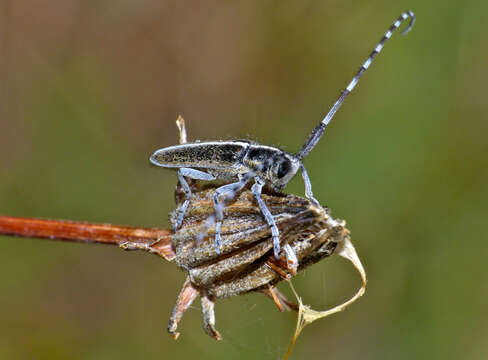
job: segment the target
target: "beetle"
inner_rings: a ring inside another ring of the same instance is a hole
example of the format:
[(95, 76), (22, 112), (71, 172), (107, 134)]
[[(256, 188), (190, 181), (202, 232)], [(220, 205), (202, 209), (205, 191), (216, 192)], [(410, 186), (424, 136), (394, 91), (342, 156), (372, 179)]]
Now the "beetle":
[(174, 226), (175, 232), (181, 225), (192, 196), (192, 192), (185, 178), (208, 181), (219, 180), (227, 183), (217, 188), (213, 196), (214, 212), (207, 220), (203, 231), (197, 237), (197, 243), (205, 236), (209, 228), (215, 223), (215, 240), (216, 252), (220, 254), (221, 242), (221, 228), (225, 203), (232, 200), (250, 181), (254, 181), (251, 191), (272, 233), (274, 255), (278, 260), (280, 249), (279, 231), (271, 213), (261, 197), (263, 186), (267, 185), (277, 191), (281, 191), (300, 169), (305, 187), (305, 196), (318, 206), (318, 201), (313, 197), (311, 182), (302, 161), (319, 141), (329, 123), (348, 95), (354, 89), (363, 73), (368, 69), (376, 55), (381, 51), (385, 43), (406, 19), (411, 19), (402, 34), (409, 32), (414, 24), (415, 16), (411, 10), (401, 14), (389, 28), (348, 85), (342, 92), (325, 117), (311, 133), (299, 153), (291, 154), (277, 148), (246, 140), (213, 141), (188, 143), (159, 149), (150, 156), (150, 162), (156, 166), (178, 169), (178, 179), (185, 193), (186, 199), (179, 210)]

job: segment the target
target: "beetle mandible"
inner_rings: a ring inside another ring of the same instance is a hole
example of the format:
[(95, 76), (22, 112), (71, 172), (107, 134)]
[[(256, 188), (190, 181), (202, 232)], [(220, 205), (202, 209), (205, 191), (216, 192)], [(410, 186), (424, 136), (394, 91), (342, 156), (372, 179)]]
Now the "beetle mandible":
[(391, 37), (393, 32), (406, 20), (410, 17), (410, 22), (401, 34), (405, 34), (413, 27), (415, 20), (415, 15), (410, 10), (401, 14), (389, 28), (336, 101), (322, 121), (312, 132), (298, 154), (289, 154), (277, 148), (263, 145), (247, 140), (199, 142), (190, 143), (162, 148), (153, 153), (150, 158), (151, 163), (161, 167), (178, 169), (178, 178), (185, 192), (186, 199), (180, 210), (174, 227), (175, 231), (181, 226), (192, 195), (191, 190), (185, 178), (210, 181), (218, 179), (229, 182), (216, 190), (213, 200), (215, 213), (207, 219), (205, 229), (197, 238), (197, 242), (205, 236), (208, 229), (215, 223), (215, 236), (216, 252), (220, 253), (221, 239), (221, 228), (225, 203), (231, 199), (253, 179), (252, 192), (267, 223), (272, 231), (274, 256), (278, 259), (280, 250), (279, 232), (272, 215), (261, 197), (262, 187), (267, 184), (277, 191), (281, 191), (300, 169), (305, 186), (305, 194), (313, 203), (318, 204), (313, 195), (310, 180), (302, 161), (319, 141), (327, 126), (350, 92), (354, 89), (363, 73), (368, 69), (376, 55), (381, 51), (386, 41)]

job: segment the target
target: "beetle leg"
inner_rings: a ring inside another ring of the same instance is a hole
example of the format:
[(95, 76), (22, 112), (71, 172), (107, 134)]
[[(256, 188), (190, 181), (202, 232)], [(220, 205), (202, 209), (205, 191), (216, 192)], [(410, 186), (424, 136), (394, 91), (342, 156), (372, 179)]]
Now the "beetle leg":
[(215, 177), (205, 172), (190, 168), (180, 168), (178, 171), (178, 177), (179, 181), (183, 188), (185, 195), (185, 201), (179, 210), (176, 222), (174, 226), (174, 232), (181, 226), (184, 216), (190, 202), (192, 194), (190, 187), (185, 179), (185, 177), (197, 180), (204, 180), (208, 181), (215, 180)]
[(310, 180), (308, 176), (308, 174), (303, 164), (300, 164), (300, 167), (302, 176), (305, 186), (305, 194), (308, 199), (312, 201), (315, 205), (320, 207), (320, 206), (319, 202), (315, 199), (312, 192), (312, 188)]
[(179, 295), (176, 303), (173, 308), (170, 318), (168, 326), (168, 331), (172, 337), (176, 340), (180, 334), (175, 330), (177, 330), (178, 324), (182, 317), (185, 311), (187, 310), (199, 293), (199, 291), (191, 282), (188, 276)]
[(220, 252), (221, 242), (221, 226), (223, 219), (223, 210), (225, 206), (225, 202), (234, 198), (237, 192), (241, 190), (249, 181), (255, 174), (250, 173), (239, 177), (239, 181), (235, 183), (225, 185), (220, 187), (216, 189), (214, 197), (214, 205), (216, 220), (215, 236), (216, 250), (217, 254), (221, 253)]
[(215, 304), (215, 297), (209, 294), (205, 293), (201, 295), (201, 299), (203, 320), (203, 326), (206, 333), (212, 337), (217, 340), (221, 340), (222, 338), (219, 332), (215, 328), (215, 314), (214, 310)]
[(234, 198), (237, 192), (241, 191), (254, 175), (253, 173), (248, 173), (243, 175), (239, 175), (239, 181), (234, 183), (224, 185), (216, 189), (215, 194), (213, 198), (214, 204), (215, 215), (210, 216), (205, 223), (204, 229), (197, 237), (197, 243), (202, 240), (205, 236), (209, 227), (216, 221), (215, 232), (216, 253), (220, 255), (221, 241), (221, 227), (223, 219), (223, 211), (225, 207), (225, 202)]
[(273, 245), (274, 255), (277, 261), (279, 259), (280, 245), (279, 235), (279, 231), (277, 227), (273, 217), (271, 213), (262, 199), (261, 196), (262, 187), (265, 185), (264, 181), (255, 176), (255, 182), (252, 188), (252, 192), (268, 225), (270, 226), (272, 234), (273, 240)]

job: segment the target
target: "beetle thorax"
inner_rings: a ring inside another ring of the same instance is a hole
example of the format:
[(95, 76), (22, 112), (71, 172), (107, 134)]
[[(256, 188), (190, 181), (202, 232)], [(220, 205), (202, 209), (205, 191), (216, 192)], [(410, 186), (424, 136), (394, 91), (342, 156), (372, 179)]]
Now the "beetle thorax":
[(297, 172), (300, 166), (300, 160), (291, 155), (276, 148), (260, 145), (251, 145), (245, 156), (242, 160), (243, 165), (247, 167), (257, 175), (263, 179), (276, 190), (282, 190)]

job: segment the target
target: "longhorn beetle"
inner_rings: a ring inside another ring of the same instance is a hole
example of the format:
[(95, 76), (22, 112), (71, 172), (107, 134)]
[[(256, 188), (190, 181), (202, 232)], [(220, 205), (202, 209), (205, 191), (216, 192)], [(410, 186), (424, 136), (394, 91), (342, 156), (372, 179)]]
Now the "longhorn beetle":
[(221, 239), (221, 228), (225, 203), (229, 201), (253, 179), (254, 183), (251, 190), (267, 223), (272, 230), (274, 256), (278, 259), (280, 250), (279, 232), (272, 215), (261, 197), (262, 187), (267, 184), (277, 191), (281, 191), (300, 169), (305, 186), (305, 196), (318, 205), (317, 201), (313, 196), (310, 180), (302, 161), (319, 141), (325, 129), (345, 99), (357, 84), (362, 74), (366, 71), (391, 35), (406, 19), (410, 18), (410, 22), (401, 34), (405, 34), (413, 27), (415, 20), (414, 12), (409, 11), (401, 14), (385, 33), (378, 44), (370, 54), (319, 125), (314, 129), (298, 154), (290, 154), (276, 148), (245, 140), (200, 142), (189, 143), (159, 149), (150, 156), (150, 163), (162, 167), (178, 169), (178, 178), (184, 190), (186, 199), (179, 212), (174, 226), (175, 232), (181, 225), (192, 195), (190, 188), (185, 178), (210, 181), (218, 179), (231, 182), (216, 189), (213, 199), (215, 213), (206, 220), (205, 229), (197, 238), (197, 242), (203, 238), (210, 227), (215, 223), (215, 236), (216, 252), (220, 253)]

